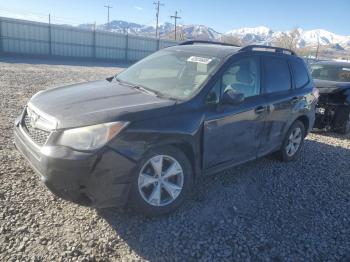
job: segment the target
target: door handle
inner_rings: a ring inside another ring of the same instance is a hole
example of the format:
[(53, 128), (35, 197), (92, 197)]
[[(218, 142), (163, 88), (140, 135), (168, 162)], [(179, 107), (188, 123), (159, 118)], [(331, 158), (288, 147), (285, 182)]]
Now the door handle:
[(260, 114), (264, 112), (265, 110), (266, 112), (266, 107), (264, 106), (259, 106), (255, 108), (255, 112), (256, 114)]

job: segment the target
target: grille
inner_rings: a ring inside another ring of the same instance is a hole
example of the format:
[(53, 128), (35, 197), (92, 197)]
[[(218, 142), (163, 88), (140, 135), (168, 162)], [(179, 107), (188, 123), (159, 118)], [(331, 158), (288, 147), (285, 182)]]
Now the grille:
[(50, 132), (35, 128), (31, 125), (31, 120), (26, 111), (25, 114), (23, 121), (23, 125), (24, 129), (29, 136), (34, 142), (40, 146), (43, 146), (46, 142), (50, 133)]

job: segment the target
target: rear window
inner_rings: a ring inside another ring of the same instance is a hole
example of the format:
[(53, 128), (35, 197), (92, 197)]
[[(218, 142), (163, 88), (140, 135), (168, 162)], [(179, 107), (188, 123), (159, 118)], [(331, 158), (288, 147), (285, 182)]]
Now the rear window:
[(291, 59), (291, 62), (290, 60), (293, 70), (294, 74), (295, 84), (296, 88), (300, 88), (305, 86), (309, 81), (309, 77), (308, 74), (307, 69), (303, 60), (299, 59)]
[(264, 78), (265, 88), (267, 93), (271, 93), (289, 90), (291, 87), (291, 77), (289, 67), (286, 59), (278, 57), (265, 57), (264, 60), (264, 73), (265, 71)]

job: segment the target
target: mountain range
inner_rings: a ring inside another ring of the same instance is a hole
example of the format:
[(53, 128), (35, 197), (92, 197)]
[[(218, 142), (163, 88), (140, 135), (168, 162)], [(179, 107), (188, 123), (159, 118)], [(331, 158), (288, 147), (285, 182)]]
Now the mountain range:
[[(205, 25), (191, 24), (193, 25), (179, 25), (177, 28), (177, 32), (178, 40), (186, 40), (193, 39), (219, 41), (226, 37), (233, 37), (240, 40), (243, 44), (271, 44), (283, 34), (289, 34), (289, 31), (275, 31), (265, 26), (261, 26), (250, 28), (241, 28), (232, 30), (225, 33), (220, 33), (212, 28)], [(322, 29), (308, 30), (297, 28), (297, 45), (300, 47), (313, 47), (318, 45), (318, 43), (322, 46), (328, 46), (338, 50), (350, 49), (350, 36), (342, 36)], [(97, 30), (107, 30), (113, 32), (134, 34), (144, 36), (155, 37), (155, 26), (145, 25), (118, 20), (114, 20), (107, 24), (96, 25)], [(159, 33), (161, 38), (165, 38), (174, 39), (174, 24), (166, 22), (159, 25)], [(82, 24), (78, 27), (93, 29), (93, 24)]]
[[(296, 28), (297, 34), (297, 43), (299, 47), (316, 46), (318, 45), (318, 43), (322, 46), (331, 46), (339, 49), (346, 48), (350, 48), (350, 36), (344, 36), (338, 35), (328, 31), (322, 29), (308, 30), (304, 30), (300, 28)], [(226, 33), (226, 35), (232, 35), (237, 37), (242, 40), (246, 43), (269, 44), (271, 43), (283, 34), (289, 34), (291, 31), (274, 31), (267, 27), (261, 26), (253, 28), (243, 28), (232, 30)]]

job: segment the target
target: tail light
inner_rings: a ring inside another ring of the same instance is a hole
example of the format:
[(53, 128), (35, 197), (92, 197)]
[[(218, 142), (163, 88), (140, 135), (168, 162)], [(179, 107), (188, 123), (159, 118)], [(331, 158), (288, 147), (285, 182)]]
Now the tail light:
[(314, 96), (316, 100), (319, 98), (320, 94), (318, 89), (319, 88), (313, 87), (312, 91), (312, 95)]

